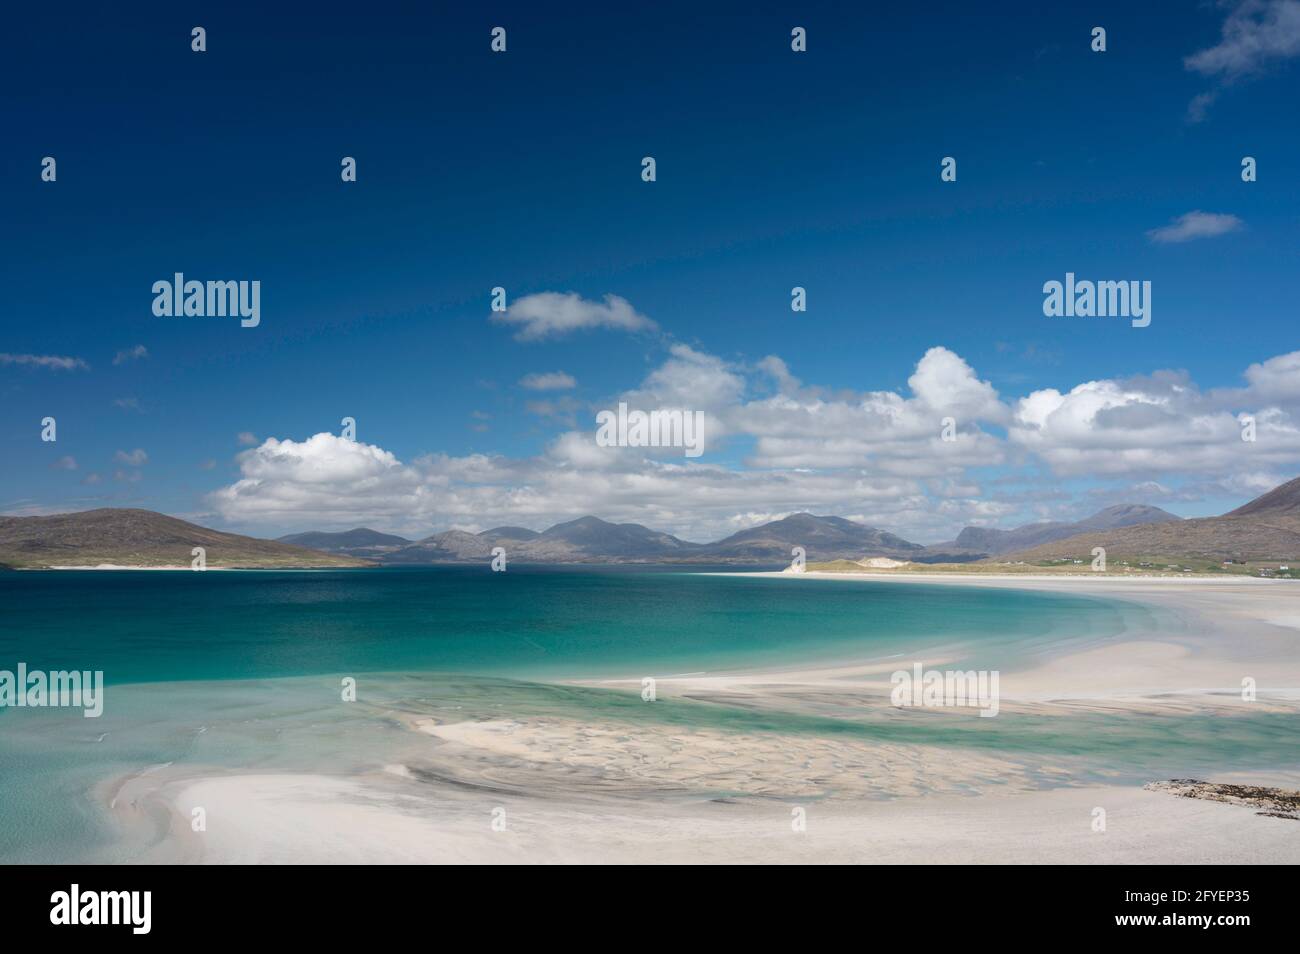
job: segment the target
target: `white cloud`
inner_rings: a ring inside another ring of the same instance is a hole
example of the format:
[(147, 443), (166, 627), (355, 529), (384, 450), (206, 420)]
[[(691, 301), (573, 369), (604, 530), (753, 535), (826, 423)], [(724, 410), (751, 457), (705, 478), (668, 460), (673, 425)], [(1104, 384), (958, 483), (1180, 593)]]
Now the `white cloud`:
[(247, 446), (255, 445), (259, 442), (256, 437), (251, 431), (241, 431), (236, 436), (237, 441), (240, 445)]
[(77, 470), (77, 463), (75, 457), (71, 456), (65, 456), (60, 458), (50, 465), (52, 469), (73, 470)]
[(785, 361), (775, 355), (769, 355), (758, 362), (756, 367), (771, 377), (781, 393), (787, 393), (796, 390), (800, 387), (800, 381), (791, 374)]
[(980, 381), (972, 368), (960, 357), (944, 347), (933, 347), (928, 350), (918, 363), (916, 370), (908, 382), (917, 398), (934, 411), (973, 420), (999, 421), (1007, 416), (1005, 407), (1000, 403), (995, 389), (987, 381)]
[(1228, 214), (1208, 213), (1198, 210), (1194, 210), (1179, 217), (1168, 225), (1150, 230), (1146, 233), (1151, 241), (1163, 244), (1184, 242), (1203, 238), (1214, 237), (1240, 230), (1244, 223), (1234, 215)]
[(1209, 76), (1219, 76), (1232, 80), (1256, 73), (1275, 62), (1300, 55), (1300, 0), (1245, 0), (1234, 7), (1223, 24), (1221, 41), (1214, 46), (1186, 57), (1185, 64), (1188, 69)]
[(493, 313), (492, 320), (501, 323), (516, 325), (519, 329), (514, 336), (520, 341), (530, 341), (561, 336), (580, 329), (609, 328), (631, 332), (656, 330), (657, 326), (652, 320), (637, 312), (628, 301), (616, 295), (606, 294), (602, 303), (588, 300), (575, 293), (542, 292), (522, 297), (510, 304), (505, 312)]
[[(321, 433), (302, 441), (269, 439), (239, 455), (240, 479), (209, 496), (210, 506), (229, 523), (299, 529), (375, 525), (416, 536), (453, 526), (481, 528), (506, 523), (541, 528), (585, 513), (662, 528), (691, 540), (715, 539), (773, 516), (805, 510), (846, 515), (917, 540), (949, 539), (966, 523), (993, 524), (1085, 515), (1110, 488), (1108, 500), (1203, 499), (1206, 494), (1242, 498), (1295, 474), (1300, 461), (1300, 352), (1276, 356), (1247, 367), (1244, 387), (1202, 391), (1185, 372), (1162, 371), (1126, 380), (1105, 379), (1004, 398), (961, 357), (947, 348), (933, 347), (921, 357), (908, 380), (909, 393), (829, 391), (801, 383), (775, 355), (747, 367), (679, 343), (637, 388), (610, 397), (644, 408), (701, 409), (718, 435), (751, 452), (740, 464), (706, 426), (705, 456), (692, 461), (678, 451), (596, 446), (594, 416), (556, 435), (537, 457), (432, 454), (405, 462), (384, 449)], [(1255, 418), (1258, 441), (1242, 442), (1242, 414)], [(943, 417), (956, 418), (957, 441), (941, 440)]]
[(670, 346), (668, 359), (648, 375), (638, 388), (625, 392), (621, 398), (633, 406), (648, 410), (654, 408), (680, 408), (717, 413), (736, 404), (744, 393), (746, 385), (740, 369), (720, 358), (679, 343)]
[(428, 455), (407, 463), (382, 449), (322, 433), (301, 442), (271, 439), (239, 456), (241, 479), (209, 495), (208, 505), (233, 524), (338, 527), (372, 523), (420, 535), (451, 526), (484, 527), (507, 522), (539, 527), (593, 511), (610, 520), (640, 522), (704, 539), (733, 532), (736, 511), (779, 509), (767, 506), (778, 500), (793, 501), (783, 512), (807, 508), (825, 512), (852, 512), (874, 503), (873, 517), (887, 521), (902, 501), (919, 508), (922, 490), (912, 482), (863, 474), (767, 473), (615, 455), (595, 445), (590, 432), (565, 432), (536, 458), (518, 459), (484, 455)]
[[(270, 440), (240, 455), (241, 480), (212, 494), (210, 503), (227, 521), (336, 526), (370, 522), (420, 533), (449, 526), (482, 526), (508, 522), (541, 527), (591, 511), (609, 519), (641, 522), (702, 540), (735, 532), (737, 513), (790, 513), (801, 509), (860, 515), (893, 528), (901, 522), (939, 534), (965, 511), (955, 500), (939, 517), (928, 511), (927, 490), (916, 477), (960, 472), (961, 461), (987, 463), (1001, 458), (995, 440), (964, 422), (962, 441), (948, 445), (939, 440), (943, 409), (1002, 418), (1010, 413), (962, 359), (944, 349), (932, 349), (918, 364), (912, 383), (925, 396), (906, 399), (885, 391), (851, 399), (804, 392), (779, 358), (770, 357), (751, 371), (679, 343), (639, 387), (616, 397), (638, 407), (702, 410), (720, 431), (757, 440), (756, 470), (690, 460), (679, 452), (648, 455), (644, 449), (598, 447), (593, 426), (562, 433), (536, 458), (431, 455), (406, 463), (381, 449), (320, 433), (304, 442)], [(747, 373), (782, 382), (799, 393), (748, 400)], [(950, 490), (968, 492), (969, 484), (950, 483)]]
[(1194, 124), (1206, 118), (1210, 106), (1217, 101), (1221, 89), (1259, 75), (1271, 66), (1300, 55), (1300, 0), (1239, 0), (1231, 9), (1222, 27), (1222, 39), (1218, 44), (1190, 55), (1183, 60), (1186, 69), (1218, 81), (1218, 86), (1193, 98), (1188, 108), (1188, 120)]
[[(1059, 476), (1134, 475), (1209, 475), (1222, 478), (1250, 469), (1286, 472), (1300, 461), (1300, 418), (1297, 414), (1300, 385), (1287, 369), (1297, 365), (1296, 355), (1285, 355), (1247, 368), (1248, 388), (1201, 392), (1185, 373), (1165, 371), (1125, 381), (1105, 380), (1086, 382), (1065, 393), (1052, 389), (1039, 390), (1018, 401), (1008, 435), (1011, 441), (1041, 457)], [(1256, 441), (1243, 441), (1243, 414), (1255, 419)]]
[(88, 370), (90, 365), (83, 359), (78, 357), (47, 355), (0, 353), (0, 364), (39, 367), (54, 370)]
[(518, 383), (523, 387), (530, 390), (544, 391), (549, 390), (566, 390), (576, 387), (576, 380), (570, 375), (561, 371), (554, 372), (536, 372), (525, 375)]
[(1268, 401), (1300, 402), (1300, 350), (1273, 357), (1263, 362), (1250, 365), (1244, 375), (1248, 382), (1251, 390), (1258, 398)]
[[(928, 349), (908, 381), (914, 395), (910, 398), (888, 391), (827, 395), (817, 388), (801, 388), (784, 367), (766, 359), (762, 369), (777, 378), (783, 393), (739, 406), (725, 416), (733, 430), (755, 436), (757, 446), (751, 463), (761, 467), (824, 468), (869, 466), (884, 473), (914, 478), (951, 474), (965, 466), (990, 465), (1003, 461), (998, 441), (978, 427), (981, 422), (1004, 422), (1011, 414), (988, 382), (980, 381), (966, 361), (944, 347)], [(958, 439), (949, 443), (941, 438), (946, 417), (953, 417)]]
[(114, 458), (117, 462), (125, 464), (134, 467), (139, 467), (147, 462), (148, 456), (143, 449), (137, 448), (129, 452), (121, 450), (116, 451)]
[(119, 350), (116, 354), (113, 360), (113, 365), (120, 365), (129, 361), (142, 359), (148, 357), (149, 353), (146, 347), (141, 344), (128, 349)]
[(417, 515), (427, 509), (429, 503), (421, 497), (434, 489), (423, 485), (416, 470), (400, 463), (394, 455), (382, 448), (322, 432), (303, 441), (266, 439), (261, 445), (238, 454), (241, 479), (211, 494), (211, 505), (229, 519), (251, 520), (293, 517), (324, 521), (341, 514), (362, 513), (372, 516)]

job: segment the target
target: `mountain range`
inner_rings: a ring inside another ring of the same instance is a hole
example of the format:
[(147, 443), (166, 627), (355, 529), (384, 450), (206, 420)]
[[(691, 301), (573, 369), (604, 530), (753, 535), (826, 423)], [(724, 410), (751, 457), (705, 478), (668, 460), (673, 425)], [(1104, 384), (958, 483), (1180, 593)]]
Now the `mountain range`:
[(415, 540), (362, 527), (341, 532), (305, 532), (268, 540), (208, 529), (170, 516), (138, 509), (103, 509), (41, 517), (0, 517), (0, 567), (15, 568), (112, 564), (127, 566), (189, 566), (192, 547), (203, 546), (209, 567), (350, 567), (384, 564), (471, 563), (490, 561), (494, 547), (504, 547), (508, 561), (527, 563), (656, 563), (782, 566), (790, 564), (793, 547), (803, 547), (809, 563), (882, 557), (921, 563), (989, 561), (1030, 563), (1089, 558), (1093, 547), (1105, 547), (1109, 560), (1191, 558), (1206, 561), (1300, 561), (1300, 481), (1299, 477), (1220, 517), (1183, 519), (1154, 506), (1114, 505), (1078, 522), (1039, 522), (1008, 530), (968, 526), (950, 543), (925, 546), (845, 518), (799, 513), (738, 532), (712, 543), (695, 543), (633, 523), (615, 524), (589, 515), (539, 531), (506, 525), (475, 533), (454, 529)]
[(925, 546), (882, 530), (839, 517), (799, 513), (738, 532), (713, 543), (695, 543), (633, 523), (615, 524), (590, 515), (539, 531), (518, 527), (500, 527), (476, 533), (453, 529), (412, 542), (363, 528), (337, 533), (306, 533), (280, 537), (280, 541), (393, 564), (482, 562), (490, 559), (493, 548), (504, 547), (508, 560), (530, 563), (638, 562), (754, 565), (787, 565), (795, 546), (803, 547), (809, 562), (879, 556), (925, 563), (977, 561), (991, 555), (1089, 530), (1123, 526), (1139, 522), (1181, 519), (1155, 507), (1127, 505), (1106, 509), (1078, 523), (1038, 523), (1008, 531), (968, 527), (953, 543)]
[(476, 533), (459, 530), (446, 531), (403, 545), (393, 544), (400, 539), (362, 528), (337, 534), (321, 533), (293, 534), (279, 541), (319, 547), (329, 552), (367, 557), (388, 564), (483, 562), (490, 559), (494, 547), (504, 547), (508, 560), (530, 563), (673, 563), (782, 565), (790, 563), (792, 547), (803, 546), (809, 560), (835, 559), (860, 556), (864, 552), (909, 558), (927, 549), (892, 534), (841, 518), (800, 513), (737, 533), (711, 544), (694, 543), (635, 523), (614, 524), (591, 515), (555, 525), (541, 532), (519, 527), (500, 527)]

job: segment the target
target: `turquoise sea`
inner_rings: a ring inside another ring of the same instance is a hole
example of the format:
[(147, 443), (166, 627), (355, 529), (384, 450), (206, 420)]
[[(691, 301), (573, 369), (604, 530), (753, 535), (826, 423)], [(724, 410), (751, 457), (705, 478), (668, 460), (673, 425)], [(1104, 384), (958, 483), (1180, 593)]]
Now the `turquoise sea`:
[[(237, 771), (353, 771), (383, 765), (413, 743), (410, 732), (382, 713), (396, 711), (477, 717), (559, 714), (605, 720), (652, 720), (722, 730), (844, 735), (1075, 761), (1078, 779), (1144, 779), (1295, 763), (1296, 717), (1282, 713), (1237, 716), (1001, 715), (995, 720), (874, 705), (857, 709), (802, 707), (797, 711), (747, 707), (723, 700), (669, 700), (647, 707), (636, 692), (574, 685), (566, 680), (669, 675), (754, 667), (898, 658), (901, 669), (915, 661), (958, 659), (962, 668), (1014, 671), (1042, 654), (1087, 648), (1137, 632), (1176, 637), (1187, 623), (1175, 614), (1126, 601), (991, 588), (758, 578), (649, 567), (557, 568), (420, 567), (333, 571), (69, 571), (0, 573), (0, 669), (103, 670), (107, 687), (103, 717), (85, 720), (78, 709), (0, 709), (0, 861), (126, 859), (91, 791), (105, 780), (158, 765), (216, 766)], [(356, 677), (360, 706), (339, 705), (340, 678)]]
[(1020, 591), (750, 578), (651, 568), (515, 568), (496, 574), (484, 567), (420, 567), (327, 571), (65, 571), (0, 573), (0, 663), (25, 661), (31, 669), (102, 669), (109, 683), (257, 678), (380, 671), (435, 671), (533, 677), (633, 676), (906, 652), (977, 640), (988, 669), (1008, 654), (1023, 654), (1058, 638), (1063, 620), (1079, 643), (1117, 636), (1136, 614), (1149, 623), (1149, 611), (1129, 604)]

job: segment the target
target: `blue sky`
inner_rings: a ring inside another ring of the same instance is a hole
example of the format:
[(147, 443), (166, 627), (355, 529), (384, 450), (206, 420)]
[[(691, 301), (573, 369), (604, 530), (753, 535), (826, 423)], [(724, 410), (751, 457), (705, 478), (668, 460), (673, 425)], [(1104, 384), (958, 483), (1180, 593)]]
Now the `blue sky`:
[[(941, 4), (868, 14), (854, 5), (656, 5), (652, 8), (499, 6), (485, 13), (415, 4), (319, 5), (299, 15), (247, 5), (161, 4), (10, 12), (3, 44), (5, 150), (0, 155), (0, 251), (8, 300), (0, 318), (0, 512), (24, 514), (140, 505), (255, 534), (365, 524), (412, 534), (509, 522), (538, 527), (589, 511), (705, 539), (796, 510), (843, 513), (926, 542), (952, 537), (962, 525), (1080, 516), (1115, 501), (1149, 501), (1185, 515), (1221, 512), (1300, 472), (1294, 282), (1300, 260), (1297, 184), (1300, 1), (1236, 4)], [(593, 450), (594, 413), (630, 395), (648, 406), (699, 407), (714, 434), (699, 461), (631, 448)], [(260, 280), (262, 323), (153, 315), (151, 285), (180, 271), (190, 278)], [(1042, 284), (1070, 271), (1084, 278), (1152, 282), (1152, 321), (1044, 317)], [(545, 292), (578, 296), (570, 331), (520, 341), (525, 324), (490, 320), (494, 285), (514, 304)], [(600, 326), (609, 294), (644, 319), (640, 331)], [(1150, 233), (1199, 211), (1206, 235), (1162, 242)], [(562, 371), (575, 386), (539, 392), (520, 380)], [(312, 435), (337, 432), (344, 415), (358, 420), (355, 447)], [(959, 421), (957, 447), (934, 444), (945, 410)], [(1258, 441), (1239, 441), (1239, 415), (1258, 417)], [(808, 52), (790, 51), (791, 27), (808, 29)], [(357, 158), (358, 181), (340, 182), (341, 157)], [(792, 286), (807, 288), (808, 312), (790, 311)], [(940, 182), (941, 157), (957, 158), (957, 182)], [(1242, 156), (1258, 159), (1258, 182), (1241, 181)], [(491, 53), (489, 30), (507, 29), (507, 52)], [(656, 157), (657, 182), (641, 181), (641, 157)], [(44, 416), (57, 418), (58, 441), (39, 440)], [(57, 158), (57, 181), (41, 182), (43, 156)], [(194, 25), (207, 29), (207, 52), (189, 48)], [(1107, 51), (1090, 50), (1092, 27), (1106, 28)]]

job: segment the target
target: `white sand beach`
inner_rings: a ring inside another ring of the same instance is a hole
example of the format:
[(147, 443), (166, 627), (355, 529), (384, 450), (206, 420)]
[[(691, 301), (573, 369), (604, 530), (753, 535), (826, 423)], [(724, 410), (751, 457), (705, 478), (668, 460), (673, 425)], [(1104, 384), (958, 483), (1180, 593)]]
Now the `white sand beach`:
[[(1057, 655), (1030, 669), (1002, 675), (1001, 693), (1004, 703), (1095, 700), (1113, 705), (1193, 704), (1232, 707), (1241, 703), (1242, 678), (1254, 678), (1260, 697), (1250, 705), (1300, 702), (1300, 582), (1236, 577), (1102, 577), (1086, 574), (1050, 576), (977, 574), (871, 573), (771, 572), (751, 574), (797, 584), (806, 580), (827, 580), (852, 585), (868, 582), (898, 582), (921, 585), (963, 586), (1067, 593), (1125, 600), (1164, 608), (1184, 618), (1187, 628), (1175, 637), (1161, 633), (1157, 642), (1135, 634), (1121, 643)], [(733, 689), (755, 682), (833, 683), (850, 677), (884, 690), (895, 664), (848, 665), (711, 677), (680, 684), (683, 691), (702, 686)], [(941, 666), (947, 659), (926, 660)], [(679, 684), (668, 680), (669, 691)]]
[[(122, 830), (153, 830), (140, 861), (243, 862), (493, 862), (1233, 863), (1300, 862), (1300, 821), (1253, 809), (1086, 779), (1067, 758), (1047, 759), (1009, 752), (837, 735), (802, 734), (504, 713), (491, 719), (389, 712), (411, 744), (404, 760), (361, 773), (243, 774), (163, 769), (119, 780), (103, 794)], [(1300, 694), (1300, 586), (1245, 581), (980, 578), (915, 579), (916, 586), (934, 583), (1096, 593), (1176, 610), (1183, 625), (1177, 633), (1135, 634), (1114, 643), (1053, 656), (1002, 676), (1002, 710), (1067, 721), (1088, 713), (1199, 714), (1230, 720), (1247, 711), (1296, 712)], [(667, 677), (657, 681), (660, 698), (718, 701), (756, 711), (825, 713), (882, 703), (898, 660), (847, 660), (841, 664)], [(1207, 780), (1300, 789), (1300, 765), (1213, 774)], [(1242, 699), (1242, 677), (1256, 678), (1258, 698)], [(192, 831), (195, 808), (203, 810), (206, 830)], [(635, 690), (639, 683), (612, 681), (598, 684)]]
[[(834, 802), (801, 806), (774, 799), (759, 802), (591, 800), (503, 795), (476, 798), (461, 792), (423, 792), (398, 778), (338, 778), (314, 775), (255, 775), (203, 778), (169, 793), (175, 812), (174, 833), (149, 860), (206, 863), (853, 863), (984, 864), (1061, 863), (1296, 863), (1300, 821), (1259, 816), (1248, 808), (1175, 797), (1138, 788), (1102, 787), (974, 796), (932, 796), (873, 802)], [(189, 831), (188, 820), (195, 806), (207, 811), (208, 830), (198, 835)], [(1106, 811), (1106, 831), (1092, 830), (1097, 808)], [(794, 831), (792, 810), (803, 807), (805, 829)], [(504, 830), (493, 830), (494, 817), (504, 820)]]

